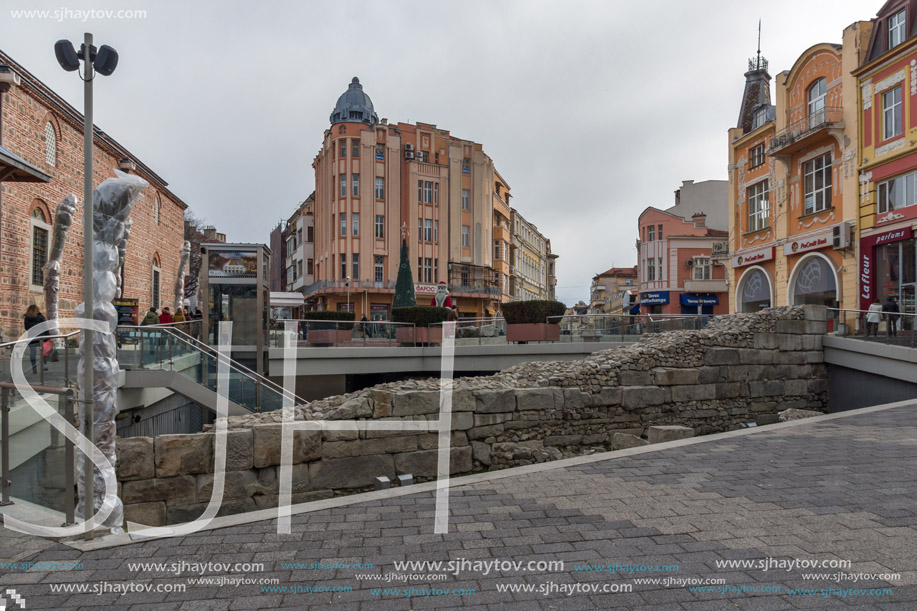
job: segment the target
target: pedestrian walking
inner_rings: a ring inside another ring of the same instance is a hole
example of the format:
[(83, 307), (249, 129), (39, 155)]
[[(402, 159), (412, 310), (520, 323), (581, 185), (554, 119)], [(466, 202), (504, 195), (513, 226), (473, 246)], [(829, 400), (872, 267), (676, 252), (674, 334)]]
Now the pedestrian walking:
[[(30, 372), (37, 372), (37, 357), (40, 350), (42, 353), (42, 364), (45, 370), (47, 369), (47, 362), (50, 355), (50, 345), (48, 350), (44, 350), (44, 341), (50, 342), (50, 340), (42, 340), (39, 338), (50, 335), (47, 329), (28, 343), (31, 366)], [(46, 321), (46, 319), (40, 311), (37, 305), (33, 304), (28, 307), (24, 316), (24, 326), (26, 331), (37, 325)]]
[(882, 317), (883, 306), (881, 304), (878, 298), (875, 298), (872, 304), (869, 306), (866, 317), (867, 333), (867, 337), (871, 335), (877, 337), (879, 323)]
[(900, 317), (900, 309), (894, 296), (889, 295), (882, 309), (887, 322), (887, 337), (896, 337), (897, 333), (897, 324)]
[(164, 307), (163, 308), (162, 312), (159, 317), (159, 324), (169, 324), (173, 322), (172, 316), (170, 310), (168, 306)]

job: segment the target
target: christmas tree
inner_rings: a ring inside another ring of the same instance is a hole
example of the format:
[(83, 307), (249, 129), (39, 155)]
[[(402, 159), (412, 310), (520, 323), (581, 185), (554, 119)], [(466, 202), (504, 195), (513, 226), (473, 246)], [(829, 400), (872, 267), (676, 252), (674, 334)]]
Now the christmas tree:
[(393, 304), (393, 308), (402, 307), (413, 306), (417, 305), (414, 288), (414, 284), (411, 267), (409, 261), (405, 234), (406, 232), (406, 227), (402, 227), (402, 243), (400, 251), (400, 261), (396, 284)]

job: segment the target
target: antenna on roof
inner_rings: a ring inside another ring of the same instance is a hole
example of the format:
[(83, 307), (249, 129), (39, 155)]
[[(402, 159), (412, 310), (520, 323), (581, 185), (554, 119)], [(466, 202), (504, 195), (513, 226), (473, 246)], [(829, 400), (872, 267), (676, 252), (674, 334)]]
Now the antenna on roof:
[(760, 65), (761, 48), (761, 19), (759, 18), (758, 38), (757, 53), (758, 64)]

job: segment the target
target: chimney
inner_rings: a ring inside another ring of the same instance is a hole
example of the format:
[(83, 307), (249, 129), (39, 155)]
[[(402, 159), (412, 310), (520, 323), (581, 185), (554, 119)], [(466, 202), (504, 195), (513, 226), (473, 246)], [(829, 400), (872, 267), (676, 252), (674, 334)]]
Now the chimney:
[(695, 227), (700, 228), (705, 227), (706, 218), (706, 214), (702, 212), (692, 214), (692, 218)]

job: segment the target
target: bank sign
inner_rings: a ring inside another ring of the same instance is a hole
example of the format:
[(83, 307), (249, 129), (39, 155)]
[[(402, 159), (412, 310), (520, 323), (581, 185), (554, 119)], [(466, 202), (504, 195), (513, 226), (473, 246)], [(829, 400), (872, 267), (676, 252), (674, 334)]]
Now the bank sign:
[(866, 310), (878, 295), (876, 285), (876, 257), (875, 252), (877, 247), (899, 241), (913, 238), (913, 229), (908, 227), (898, 229), (864, 237), (860, 241), (860, 275), (859, 279), (860, 291), (860, 310)]
[(738, 255), (732, 257), (732, 268), (738, 268), (774, 259), (775, 253), (775, 248), (772, 246), (748, 252)]
[(785, 243), (783, 247), (784, 255), (788, 256), (825, 248), (833, 245), (833, 237), (832, 228), (828, 230), (811, 236)]

